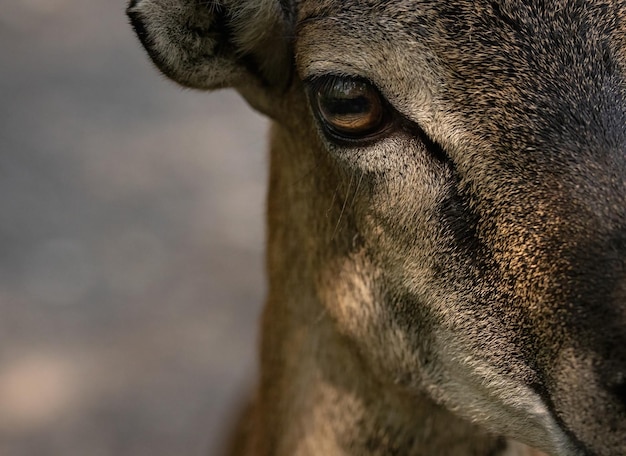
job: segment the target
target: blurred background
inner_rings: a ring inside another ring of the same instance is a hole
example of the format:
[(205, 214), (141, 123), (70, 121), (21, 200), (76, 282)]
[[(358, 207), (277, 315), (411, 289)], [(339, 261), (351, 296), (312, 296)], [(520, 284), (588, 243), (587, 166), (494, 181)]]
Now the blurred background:
[(165, 80), (150, 64), (126, 21), (124, 0), (3, 0), (0, 18), (0, 394), (0, 455), (126, 456), (211, 455), (229, 427), (235, 410), (254, 379), (258, 316), (264, 295), (263, 254), (263, 222), (266, 164), (266, 123), (231, 92), (203, 93), (184, 90)]

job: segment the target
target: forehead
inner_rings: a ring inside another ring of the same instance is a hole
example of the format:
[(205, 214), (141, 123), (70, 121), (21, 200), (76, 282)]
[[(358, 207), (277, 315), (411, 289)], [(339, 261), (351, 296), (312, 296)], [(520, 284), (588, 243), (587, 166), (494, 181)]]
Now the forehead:
[(440, 27), (439, 32), (452, 29), (462, 32), (464, 28), (471, 26), (485, 26), (498, 29), (506, 25), (516, 28), (550, 22), (560, 26), (593, 22), (605, 17), (604, 26), (611, 26), (611, 16), (619, 15), (624, 6), (623, 0), (428, 0), (297, 0), (298, 18), (299, 22), (320, 18), (333, 18), (340, 22), (344, 20), (352, 21), (367, 20), (381, 24), (398, 25), (408, 34), (419, 36), (423, 33), (429, 34), (425, 27)]
[[(304, 0), (299, 3), (296, 47), (298, 70), (303, 78), (329, 72), (361, 76), (372, 80), (399, 110), (419, 121), (437, 120), (451, 111), (459, 113), (473, 125), (468, 128), (491, 128), (493, 133), (503, 134), (522, 113), (526, 125), (536, 109), (536, 122), (544, 122), (547, 113), (556, 114), (579, 110), (590, 96), (600, 98), (587, 103), (610, 104), (616, 92), (622, 92), (622, 68), (624, 44), (623, 1), (540, 0), (446, 1), (436, 0), (362, 1), (352, 0), (336, 1)], [(606, 91), (606, 83), (615, 85), (614, 90)], [(490, 122), (484, 122), (484, 116), (491, 116)]]
[(404, 0), (392, 1), (370, 0), (314, 1), (300, 0), (297, 29), (300, 51), (320, 51), (343, 58), (359, 60), (359, 54), (396, 54), (398, 50), (406, 56), (420, 53), (460, 72), (462, 76), (477, 76), (466, 74), (466, 69), (491, 71), (519, 65), (532, 70), (548, 70), (540, 66), (576, 65), (587, 68), (593, 65), (598, 53), (609, 53), (622, 44), (623, 36), (624, 1), (582, 0), (448, 0)]

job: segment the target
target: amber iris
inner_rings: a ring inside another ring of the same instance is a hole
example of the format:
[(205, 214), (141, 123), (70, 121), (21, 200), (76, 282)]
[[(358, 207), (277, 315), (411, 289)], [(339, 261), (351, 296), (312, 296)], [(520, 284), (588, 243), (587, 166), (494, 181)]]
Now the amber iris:
[(313, 92), (314, 96), (313, 105), (317, 115), (323, 123), (328, 132), (332, 135), (347, 139), (361, 139), (374, 135), (381, 130), (385, 122), (385, 107), (381, 96), (373, 86), (365, 81), (357, 79), (340, 77), (330, 77), (317, 84)]

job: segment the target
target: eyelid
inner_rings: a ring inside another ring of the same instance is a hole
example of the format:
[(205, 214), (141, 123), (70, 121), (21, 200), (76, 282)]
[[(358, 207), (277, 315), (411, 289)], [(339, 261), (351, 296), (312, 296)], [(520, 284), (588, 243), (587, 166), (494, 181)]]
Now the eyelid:
[(367, 78), (343, 73), (327, 73), (325, 74), (318, 74), (307, 77), (304, 81), (305, 86), (319, 88), (326, 84), (331, 84), (334, 80), (341, 79), (345, 79), (364, 83), (374, 88), (381, 98), (387, 101), (382, 92), (376, 84)]

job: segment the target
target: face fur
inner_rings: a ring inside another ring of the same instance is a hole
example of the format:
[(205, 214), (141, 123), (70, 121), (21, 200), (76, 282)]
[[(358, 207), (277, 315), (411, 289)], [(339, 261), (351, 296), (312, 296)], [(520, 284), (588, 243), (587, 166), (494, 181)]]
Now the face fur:
[[(300, 4), (295, 45), (297, 73), (308, 93), (322, 145), (362, 188), (351, 203), (356, 229), (368, 255), (380, 269), (385, 285), (379, 296), (388, 337), (378, 340), (394, 341), (393, 348), (374, 347), (376, 365), (388, 363), (395, 377), (403, 378), (407, 388), (419, 384), (447, 405), (463, 404), (459, 412), (500, 432), (524, 434), (528, 441), (563, 448), (561, 431), (602, 455), (624, 448), (623, 436), (626, 424), (624, 374), (626, 367), (626, 304), (624, 295), (626, 234), (626, 119), (624, 58), (624, 6), (616, 2), (407, 2), (304, 2)], [(379, 135), (346, 141), (320, 118), (317, 85), (329, 79), (335, 84), (364, 81), (376, 91), (388, 113)], [(528, 416), (521, 429), (515, 429), (518, 415)], [(611, 440), (602, 429), (619, 428)], [(389, 335), (402, 333), (402, 341)]]
[[(186, 86), (205, 89), (233, 86), (256, 108), (274, 119), (269, 221), (286, 200), (292, 205), (283, 213), (301, 215), (300, 224), (268, 238), (299, 236), (306, 241), (293, 250), (306, 256), (303, 265), (317, 264), (314, 278), (337, 331), (350, 340), (382, 385), (405, 393), (424, 392), (454, 412), (498, 434), (509, 435), (556, 455), (626, 455), (626, 27), (626, 2), (619, 0), (396, 0), (222, 0), (208, 3), (196, 0), (133, 0), (128, 12), (140, 38), (156, 64), (168, 76)], [(314, 177), (274, 191), (293, 172), (286, 164)], [(329, 206), (336, 220), (328, 221)]]

